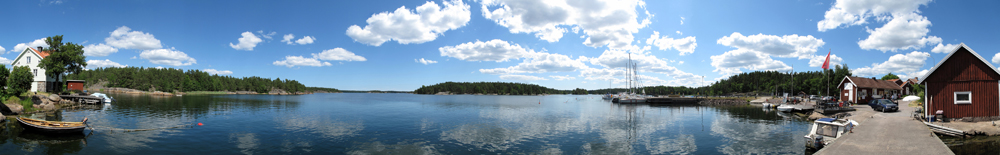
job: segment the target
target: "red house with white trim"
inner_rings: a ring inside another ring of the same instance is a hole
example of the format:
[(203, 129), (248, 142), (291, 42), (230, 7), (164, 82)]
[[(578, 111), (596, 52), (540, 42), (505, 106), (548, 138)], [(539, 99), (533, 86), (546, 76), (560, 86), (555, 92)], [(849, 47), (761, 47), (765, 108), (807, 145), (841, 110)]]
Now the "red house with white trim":
[(925, 75), (919, 79), (918, 83), (922, 85), (926, 86), (925, 95), (925, 116), (934, 115), (936, 111), (942, 110), (945, 118), (984, 118), (992, 120), (996, 120), (1000, 113), (1000, 72), (992, 64), (963, 43), (946, 56)]

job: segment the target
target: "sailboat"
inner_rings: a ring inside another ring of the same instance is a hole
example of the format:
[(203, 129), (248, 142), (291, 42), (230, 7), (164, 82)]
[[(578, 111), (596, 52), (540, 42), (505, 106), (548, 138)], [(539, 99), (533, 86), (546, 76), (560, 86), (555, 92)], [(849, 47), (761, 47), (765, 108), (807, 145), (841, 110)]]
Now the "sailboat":
[(637, 67), (635, 63), (631, 61), (629, 53), (629, 60), (626, 66), (626, 79), (628, 91), (623, 93), (620, 93), (617, 98), (613, 98), (611, 102), (620, 103), (646, 103), (646, 99), (644, 90), (641, 90), (643, 94), (636, 94), (635, 91), (641, 89), (641, 82), (636, 74), (637, 74)]

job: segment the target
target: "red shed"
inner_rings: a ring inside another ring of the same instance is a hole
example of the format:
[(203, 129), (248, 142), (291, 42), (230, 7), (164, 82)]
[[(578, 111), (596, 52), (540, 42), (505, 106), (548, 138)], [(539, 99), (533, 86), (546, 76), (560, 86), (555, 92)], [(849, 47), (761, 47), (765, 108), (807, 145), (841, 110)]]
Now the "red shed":
[(938, 110), (943, 110), (944, 117), (949, 118), (961, 118), (968, 117), (993, 119), (1000, 115), (1000, 71), (985, 59), (963, 43), (945, 57), (925, 75), (919, 79), (918, 83), (926, 86), (925, 94), (925, 115), (932, 115)]
[(867, 104), (871, 100), (874, 95), (880, 95), (884, 97), (888, 97), (886, 95), (892, 94), (900, 92), (901, 88), (894, 81), (880, 80), (872, 78), (844, 76), (846, 77), (837, 86), (838, 90), (841, 90), (841, 100), (861, 104)]
[(83, 89), (85, 82), (84, 80), (66, 80), (67, 82), (67, 90), (83, 90)]

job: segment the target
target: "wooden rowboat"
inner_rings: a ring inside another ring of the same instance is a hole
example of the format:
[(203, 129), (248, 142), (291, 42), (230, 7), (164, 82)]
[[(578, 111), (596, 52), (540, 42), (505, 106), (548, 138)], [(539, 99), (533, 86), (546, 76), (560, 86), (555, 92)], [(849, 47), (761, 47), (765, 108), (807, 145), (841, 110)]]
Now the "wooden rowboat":
[(25, 129), (29, 130), (33, 130), (41, 132), (52, 133), (78, 133), (82, 132), (87, 125), (86, 124), (87, 118), (85, 118), (80, 122), (66, 122), (52, 121), (48, 121), (33, 119), (29, 118), (17, 117), (18, 121)]

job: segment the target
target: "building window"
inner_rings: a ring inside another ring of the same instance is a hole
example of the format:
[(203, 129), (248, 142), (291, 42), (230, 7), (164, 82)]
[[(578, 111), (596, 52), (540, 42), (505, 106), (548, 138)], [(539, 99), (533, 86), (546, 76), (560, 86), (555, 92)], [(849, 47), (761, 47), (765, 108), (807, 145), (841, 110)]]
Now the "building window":
[(957, 104), (971, 104), (971, 91), (963, 91), (959, 92), (954, 92), (954, 103)]
[(31, 61), (31, 57), (29, 57), (31, 56), (27, 57), (27, 63), (29, 63), (30, 65)]
[(33, 69), (33, 76), (37, 76), (37, 69)]

